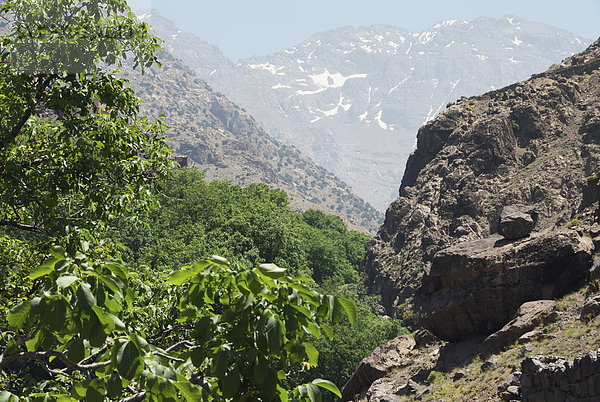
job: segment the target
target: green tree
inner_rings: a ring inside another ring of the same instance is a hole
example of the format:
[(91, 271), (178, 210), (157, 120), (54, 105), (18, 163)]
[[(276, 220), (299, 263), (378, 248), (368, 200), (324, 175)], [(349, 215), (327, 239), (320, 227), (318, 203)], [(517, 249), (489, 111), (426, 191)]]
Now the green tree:
[[(308, 278), (296, 280), (286, 276), (286, 270), (270, 264), (248, 269), (219, 258), (197, 262), (167, 277), (160, 271), (148, 272), (144, 281), (127, 269), (101, 237), (102, 229), (116, 219), (136, 220), (154, 203), (154, 190), (168, 169), (168, 149), (162, 137), (163, 126), (137, 117), (139, 101), (123, 80), (115, 75), (124, 57), (133, 57), (134, 66), (149, 67), (156, 61), (157, 40), (148, 33), (148, 26), (135, 18), (124, 0), (7, 0), (0, 8), (0, 13), (10, 21), (8, 34), (3, 36), (0, 70), (0, 244), (2, 255), (2, 302), (12, 305), (0, 325), (0, 383), (5, 390), (0, 393), (0, 400), (16, 400), (18, 394), (28, 400), (99, 400), (112, 399), (143, 400), (276, 399), (319, 400), (321, 388), (340, 394), (335, 385), (323, 379), (290, 389), (284, 389), (287, 373), (305, 365), (316, 365), (317, 350), (306, 341), (308, 336), (332, 335), (327, 322), (339, 322), (345, 314), (352, 322), (355, 318), (354, 304), (343, 298), (318, 294), (303, 284)], [(280, 239), (271, 235), (261, 247), (269, 253), (277, 248), (268, 246)], [(235, 227), (256, 227), (241, 221), (227, 222)], [(155, 320), (164, 311), (174, 315)], [(282, 202), (281, 193), (273, 202)], [(256, 193), (267, 191), (257, 186)]]

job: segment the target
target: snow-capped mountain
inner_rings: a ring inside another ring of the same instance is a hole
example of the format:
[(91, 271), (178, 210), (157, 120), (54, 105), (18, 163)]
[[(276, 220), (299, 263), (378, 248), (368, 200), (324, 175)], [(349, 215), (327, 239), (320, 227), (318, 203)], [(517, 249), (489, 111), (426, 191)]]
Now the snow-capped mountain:
[(380, 210), (384, 210), (396, 194), (407, 158), (413, 149), (418, 128), (445, 108), (446, 104), (461, 97), (486, 92), (543, 71), (564, 58), (585, 48), (590, 42), (553, 27), (512, 17), (500, 19), (480, 18), (470, 21), (443, 21), (422, 32), (412, 32), (392, 26), (345, 27), (316, 34), (302, 43), (272, 55), (231, 62), (216, 47), (180, 30), (167, 20), (154, 13), (148, 21), (165, 41), (164, 47), (192, 67), (201, 78), (251, 113), (272, 136), (299, 148), (319, 164), (334, 173), (352, 186), (358, 194)]

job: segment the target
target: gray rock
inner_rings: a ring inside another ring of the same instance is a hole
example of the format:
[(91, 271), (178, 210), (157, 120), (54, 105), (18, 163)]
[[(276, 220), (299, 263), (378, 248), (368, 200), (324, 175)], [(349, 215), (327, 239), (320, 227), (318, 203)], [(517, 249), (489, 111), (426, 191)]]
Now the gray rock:
[(397, 395), (413, 395), (417, 394), (422, 387), (422, 386), (417, 383), (411, 379), (409, 379), (407, 383), (396, 392)]
[(506, 346), (511, 344), (518, 339), (524, 334), (534, 329), (538, 324), (542, 323), (544, 317), (553, 311), (555, 306), (555, 302), (551, 300), (537, 300), (539, 301), (526, 302), (520, 306), (512, 320), (502, 328), (486, 338), (482, 346), (483, 350), (488, 353), (493, 353)]
[(514, 205), (505, 206), (501, 212), (498, 224), (498, 233), (505, 237), (506, 239), (513, 240), (528, 236), (533, 230), (537, 224), (538, 214), (536, 210), (532, 207), (521, 204), (512, 204)]
[(592, 262), (591, 253), (593, 249), (591, 239), (570, 230), (535, 232), (528, 238), (515, 242), (510, 242), (498, 236), (460, 243), (436, 253), (430, 269), (423, 277), (419, 293), (422, 305), (421, 325), (442, 340), (457, 341), (473, 336), (488, 335), (500, 329), (509, 322), (522, 304), (529, 301), (560, 297), (581, 283), (587, 276)]
[(492, 370), (498, 367), (498, 365), (496, 362), (492, 361), (486, 361), (482, 363), (480, 367), (481, 371), (483, 372), (487, 371)]
[(417, 347), (424, 347), (432, 345), (440, 342), (440, 340), (436, 337), (429, 331), (425, 329), (420, 329), (415, 335), (415, 340)]
[(342, 389), (342, 393), (344, 400), (351, 400), (353, 396), (360, 393), (371, 385), (375, 381), (387, 375), (393, 368), (407, 365), (410, 362), (408, 354), (415, 346), (415, 342), (410, 336), (400, 336), (378, 347), (367, 357), (361, 361), (350, 379)]
[(586, 300), (582, 308), (580, 315), (580, 319), (590, 319), (595, 317), (600, 314), (600, 295), (595, 295), (597, 296), (590, 297)]
[(452, 378), (454, 380), (452, 381), (457, 381), (465, 377), (466, 375), (466, 373), (464, 371), (460, 370), (456, 372), (455, 373)]

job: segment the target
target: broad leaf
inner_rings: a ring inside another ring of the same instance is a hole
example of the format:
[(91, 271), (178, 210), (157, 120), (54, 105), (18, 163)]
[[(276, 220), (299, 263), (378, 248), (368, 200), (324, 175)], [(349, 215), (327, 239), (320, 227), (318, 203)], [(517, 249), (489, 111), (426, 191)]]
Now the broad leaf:
[(285, 268), (281, 268), (274, 264), (261, 264), (259, 267), (259, 271), (264, 275), (270, 278), (275, 279), (282, 277), (286, 272), (287, 270)]
[(180, 271), (173, 272), (169, 277), (167, 281), (167, 283), (169, 283), (177, 286), (181, 285), (195, 275), (193, 272), (185, 270), (178, 270)]
[(20, 330), (24, 325), (27, 321), (31, 308), (31, 301), (25, 301), (16, 306), (9, 310), (7, 317), (8, 323), (12, 330)]
[(349, 320), (350, 324), (354, 325), (356, 322), (356, 308), (355, 304), (351, 300), (340, 297), (336, 297), (336, 302), (340, 304), (344, 309), (345, 310)]
[(320, 387), (328, 390), (336, 395), (337, 397), (342, 398), (341, 392), (340, 391), (336, 385), (330, 381), (322, 379), (316, 379), (312, 381), (312, 384), (316, 385)]

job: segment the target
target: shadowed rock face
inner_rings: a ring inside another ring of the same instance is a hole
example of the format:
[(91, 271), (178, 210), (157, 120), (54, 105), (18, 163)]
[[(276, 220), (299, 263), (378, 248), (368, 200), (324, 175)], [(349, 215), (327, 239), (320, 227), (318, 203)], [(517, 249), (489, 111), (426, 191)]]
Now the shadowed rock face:
[[(368, 246), (365, 261), (366, 284), (371, 292), (379, 295), (388, 315), (404, 318), (415, 317), (422, 301), (415, 295), (424, 271), (437, 252), (459, 242), (481, 239), (497, 233), (501, 211), (504, 206), (517, 203), (530, 206), (539, 212), (537, 227), (541, 230), (553, 230), (565, 227), (567, 223), (576, 218), (587, 224), (592, 223), (600, 194), (593, 181), (600, 171), (600, 139), (598, 119), (600, 107), (600, 41), (596, 41), (587, 51), (567, 59), (555, 68), (524, 81), (478, 97), (466, 98), (448, 106), (436, 119), (425, 124), (418, 132), (416, 149), (408, 161), (398, 197), (387, 210), (385, 222)], [(490, 288), (488, 298), (496, 298)]]
[(421, 325), (439, 338), (450, 341), (457, 341), (471, 336), (486, 335), (496, 331), (507, 323), (524, 302), (541, 299), (552, 299), (563, 295), (586, 278), (592, 263), (593, 244), (589, 237), (581, 236), (574, 230), (562, 230), (536, 233), (524, 240), (511, 242), (498, 236), (477, 240), (464, 242), (438, 252), (435, 256), (430, 271), (424, 275), (419, 293), (423, 300)]

